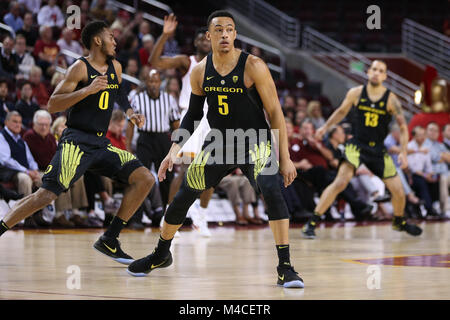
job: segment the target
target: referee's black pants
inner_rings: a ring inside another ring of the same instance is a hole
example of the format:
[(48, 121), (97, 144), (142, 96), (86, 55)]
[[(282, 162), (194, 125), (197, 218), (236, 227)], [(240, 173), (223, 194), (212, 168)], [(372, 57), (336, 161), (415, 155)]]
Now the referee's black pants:
[[(172, 144), (169, 133), (157, 133), (140, 131), (137, 143), (136, 154), (138, 158), (143, 164), (146, 167), (150, 170), (153, 163), (157, 172), (163, 160), (168, 153)], [(170, 186), (174, 176), (172, 172), (167, 171), (165, 180), (159, 183), (159, 188), (164, 209), (168, 202)]]

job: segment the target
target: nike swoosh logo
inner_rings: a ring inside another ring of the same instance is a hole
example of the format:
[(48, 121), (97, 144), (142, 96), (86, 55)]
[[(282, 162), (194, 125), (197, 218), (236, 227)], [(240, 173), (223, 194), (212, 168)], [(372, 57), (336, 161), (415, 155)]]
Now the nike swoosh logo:
[(284, 281), (284, 274), (282, 277), (278, 276), (278, 278), (282, 281)]
[(90, 77), (91, 79), (97, 77), (97, 75), (92, 75), (94, 76), (91, 75)]
[(289, 247), (287, 246), (280, 246), (279, 249), (283, 249)]
[(207, 77), (206, 80), (209, 80), (215, 77), (213, 76), (209, 77)]
[(105, 246), (106, 247), (113, 253), (116, 253), (117, 252), (117, 248), (111, 249), (113, 248), (111, 248), (107, 245), (104, 243), (103, 243)]
[(166, 260), (161, 263), (157, 265), (153, 265), (152, 263), (151, 268), (152, 269), (153, 269), (160, 266), (166, 262), (168, 260)]

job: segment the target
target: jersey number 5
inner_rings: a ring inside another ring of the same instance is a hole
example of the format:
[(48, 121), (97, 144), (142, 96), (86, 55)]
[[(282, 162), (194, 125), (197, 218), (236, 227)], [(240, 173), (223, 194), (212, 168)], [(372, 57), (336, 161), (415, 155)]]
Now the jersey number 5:
[(109, 99), (109, 92), (107, 91), (103, 91), (101, 95), (99, 101), (99, 107), (101, 110), (105, 110), (108, 109)]
[(228, 103), (223, 101), (227, 99), (227, 96), (225, 95), (218, 95), (218, 103), (219, 107), (218, 109), (220, 114), (222, 115), (226, 115), (229, 113), (228, 104)]
[(367, 112), (363, 115), (365, 115), (365, 126), (368, 127), (377, 127), (378, 125), (378, 114), (369, 112)]

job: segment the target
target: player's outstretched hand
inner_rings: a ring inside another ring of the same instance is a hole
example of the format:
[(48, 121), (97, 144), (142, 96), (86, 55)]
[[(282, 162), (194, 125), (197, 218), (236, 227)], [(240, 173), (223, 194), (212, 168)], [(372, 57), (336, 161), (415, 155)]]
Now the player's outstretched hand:
[(167, 35), (172, 35), (175, 31), (178, 23), (176, 19), (176, 17), (172, 12), (169, 16), (165, 16), (164, 19), (163, 33)]
[(287, 187), (294, 181), (297, 175), (297, 171), (293, 163), (290, 159), (284, 161), (280, 161), (280, 172), (283, 177), (284, 181), (284, 186)]
[(102, 90), (105, 90), (107, 87), (108, 83), (107, 76), (105, 75), (103, 76), (97, 76), (94, 80), (88, 87), (89, 92), (90, 94), (94, 94)]
[(326, 134), (327, 130), (325, 126), (320, 127), (317, 131), (316, 130), (315, 137), (318, 141), (322, 141), (323, 140), (323, 136)]
[(135, 113), (130, 116), (130, 121), (139, 128), (141, 129), (144, 126), (146, 119), (144, 115), (136, 113)]

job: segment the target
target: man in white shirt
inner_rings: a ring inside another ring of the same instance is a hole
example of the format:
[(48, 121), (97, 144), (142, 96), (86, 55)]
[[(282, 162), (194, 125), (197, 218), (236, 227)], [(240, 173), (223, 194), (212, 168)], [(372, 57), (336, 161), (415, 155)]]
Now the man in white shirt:
[[(79, 55), (80, 56), (82, 56), (83, 52), (83, 50), (79, 42), (74, 40), (73, 39), (73, 31), (67, 28), (63, 28), (65, 29), (62, 32), (62, 38), (61, 38), (57, 41), (57, 45), (59, 46), (61, 50), (65, 49), (73, 52)], [(65, 60), (66, 58), (67, 65), (71, 65), (75, 60), (76, 59), (70, 56), (66, 55), (65, 56)]]
[(433, 183), (437, 181), (432, 169), (431, 157), (428, 149), (424, 147), (425, 137), (425, 130), (422, 126), (417, 126), (412, 130), (413, 139), (408, 144), (408, 160), (409, 168), (412, 174), (412, 178), (413, 182), (412, 186), (419, 196), (424, 201), (424, 205), (427, 212), (427, 216), (435, 216), (440, 215), (433, 209), (432, 200), (428, 183)]
[(37, 17), (38, 23), (38, 24), (42, 26), (43, 25), (52, 27), (56, 26), (60, 28), (62, 28), (64, 25), (65, 20), (60, 8), (56, 5), (56, 0), (49, 0), (48, 5), (42, 7), (39, 12)]

